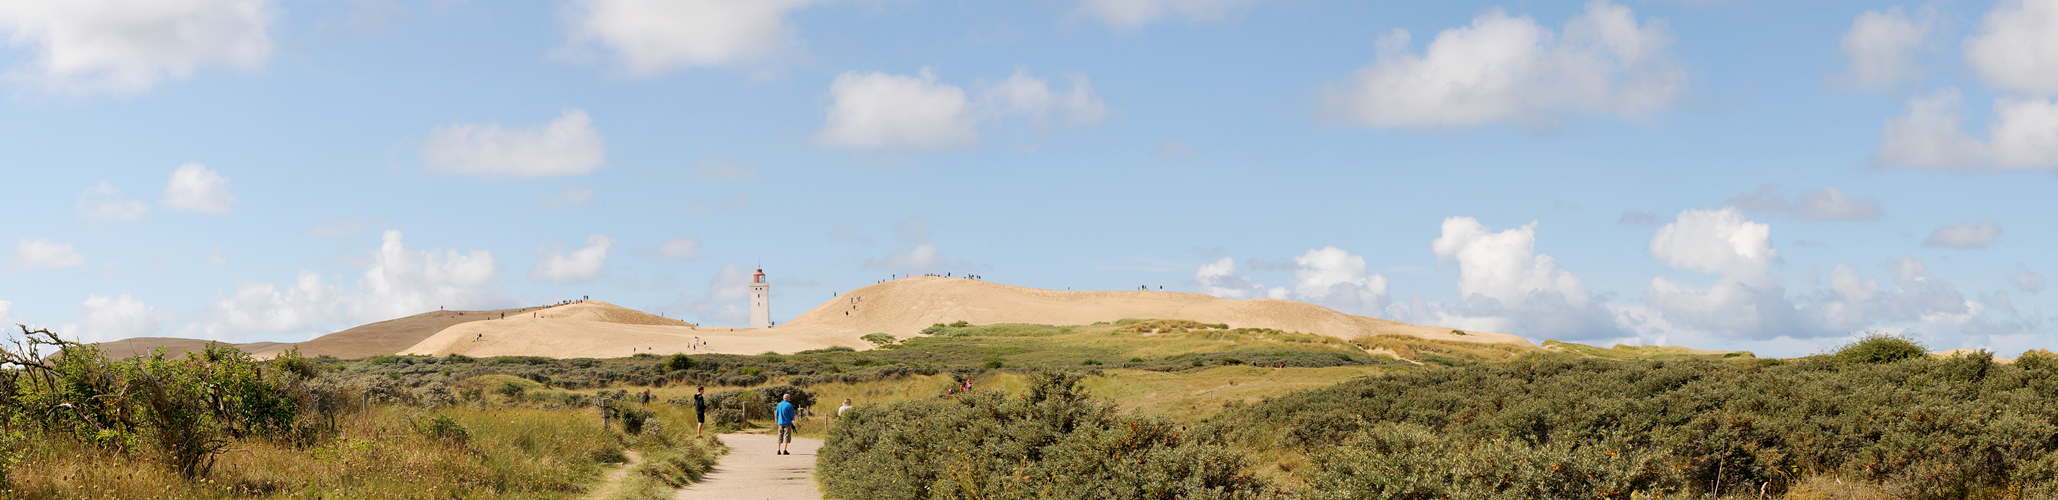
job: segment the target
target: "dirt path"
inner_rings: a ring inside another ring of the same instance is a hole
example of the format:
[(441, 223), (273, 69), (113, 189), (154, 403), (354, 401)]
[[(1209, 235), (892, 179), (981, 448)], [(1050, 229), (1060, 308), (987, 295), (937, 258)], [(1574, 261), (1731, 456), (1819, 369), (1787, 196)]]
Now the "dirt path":
[(796, 437), (790, 446), (791, 455), (775, 455), (776, 441), (774, 436), (762, 434), (724, 434), (719, 437), (731, 450), (703, 480), (679, 491), (675, 498), (683, 500), (695, 499), (742, 500), (814, 500), (822, 497), (812, 476), (817, 450), (822, 446), (822, 440)]
[(598, 499), (614, 496), (616, 491), (620, 489), (629, 471), (638, 465), (642, 463), (643, 459), (639, 453), (633, 450), (625, 450), (624, 452), (629, 461), (618, 468), (608, 472), (600, 486), (596, 487), (587, 497)]

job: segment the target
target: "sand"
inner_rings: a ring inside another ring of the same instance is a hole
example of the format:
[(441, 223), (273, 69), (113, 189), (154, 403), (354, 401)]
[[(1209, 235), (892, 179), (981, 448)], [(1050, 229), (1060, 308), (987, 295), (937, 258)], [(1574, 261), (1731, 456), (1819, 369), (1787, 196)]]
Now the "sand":
[(820, 439), (797, 437), (788, 445), (791, 455), (776, 455), (776, 436), (761, 434), (723, 434), (718, 438), (731, 449), (702, 480), (678, 491), (673, 498), (684, 500), (700, 499), (745, 500), (802, 500), (823, 498), (812, 475), (817, 454), (823, 443)]
[[(268, 358), (296, 346), (304, 356), (328, 355), (348, 359), (395, 353), (414, 345), (451, 326), (494, 318), (504, 314), (509, 316), (524, 315), (543, 307), (475, 311), (465, 310), (436, 311), (362, 325), (297, 343), (262, 342), (233, 345), (260, 358)], [(165, 347), (170, 357), (183, 357), (186, 351), (202, 349), (210, 341), (197, 339), (154, 337), (141, 337), (101, 343), (101, 348), (110, 356), (120, 358), (150, 354), (155, 347)]]
[[(1468, 335), (1454, 335), (1449, 328), (1416, 325), (1352, 315), (1305, 303), (1272, 299), (1234, 300), (1193, 293), (1154, 291), (1054, 291), (957, 278), (917, 277), (891, 281), (853, 290), (826, 302), (784, 324), (767, 329), (659, 324), (625, 319), (651, 316), (599, 301), (548, 308), (529, 315), (454, 325), (399, 352), (407, 354), (488, 356), (619, 357), (637, 354), (707, 353), (756, 354), (770, 351), (784, 353), (837, 346), (865, 349), (873, 346), (859, 337), (876, 331), (907, 339), (934, 323), (965, 321), (975, 324), (1016, 323), (1080, 325), (1131, 318), (1181, 319), (1318, 334), (1347, 339), (1384, 333), (1463, 342), (1502, 343), (1533, 347), (1527, 340), (1508, 334), (1467, 331)], [(708, 345), (694, 349), (696, 336)]]

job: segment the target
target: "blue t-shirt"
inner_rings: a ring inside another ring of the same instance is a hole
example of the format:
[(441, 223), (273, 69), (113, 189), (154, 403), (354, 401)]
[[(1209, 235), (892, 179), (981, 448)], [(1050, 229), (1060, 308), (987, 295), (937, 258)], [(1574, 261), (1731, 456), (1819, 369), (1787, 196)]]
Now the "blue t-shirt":
[(775, 409), (778, 425), (793, 425), (793, 421), (796, 411), (795, 406), (789, 401), (781, 401)]

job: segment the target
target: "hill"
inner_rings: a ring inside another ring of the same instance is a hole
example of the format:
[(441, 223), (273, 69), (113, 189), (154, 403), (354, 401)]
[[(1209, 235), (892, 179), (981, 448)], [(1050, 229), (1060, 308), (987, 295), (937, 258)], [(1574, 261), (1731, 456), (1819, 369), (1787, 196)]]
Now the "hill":
[[(414, 345), (451, 326), (497, 318), (503, 315), (513, 316), (543, 309), (543, 306), (511, 309), (491, 310), (458, 310), (436, 311), (362, 325), (297, 343), (264, 342), (230, 344), (260, 357), (269, 357), (290, 348), (298, 347), (304, 356), (328, 355), (347, 359), (394, 353)], [(166, 348), (170, 357), (182, 357), (186, 351), (203, 349), (211, 340), (159, 337), (140, 337), (101, 343), (100, 347), (111, 357), (120, 358), (148, 355), (157, 347)]]
[[(1245, 328), (1265, 328), (1348, 339), (1381, 335), (1397, 335), (1454, 342), (1500, 344), (1534, 348), (1529, 341), (1513, 335), (1484, 332), (1453, 333), (1449, 328), (1416, 325), (1353, 315), (1306, 303), (1271, 299), (1235, 300), (1194, 293), (1153, 291), (1063, 291), (1028, 288), (960, 278), (914, 277), (857, 288), (819, 305), (787, 323), (768, 329), (737, 328), (607, 321), (602, 316), (630, 314), (632, 310), (596, 301), (546, 309), (535, 315), (455, 325), (399, 352), (407, 354), (488, 356), (619, 357), (641, 352), (754, 354), (768, 351), (789, 352), (838, 346), (865, 348), (872, 345), (859, 337), (873, 332), (905, 337), (919, 336), (922, 329), (937, 323), (1083, 325), (1132, 318), (1182, 319)], [(706, 343), (704, 348), (694, 349), (695, 337)]]

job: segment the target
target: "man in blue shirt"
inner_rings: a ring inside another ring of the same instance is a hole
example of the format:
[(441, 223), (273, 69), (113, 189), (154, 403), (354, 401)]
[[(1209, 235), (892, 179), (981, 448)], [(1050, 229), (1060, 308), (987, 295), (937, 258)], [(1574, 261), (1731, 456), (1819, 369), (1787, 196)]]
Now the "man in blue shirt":
[(790, 455), (788, 449), (795, 428), (794, 421), (796, 410), (795, 406), (790, 402), (791, 394), (782, 395), (782, 401), (776, 406), (775, 411), (778, 427), (777, 446), (779, 455)]

